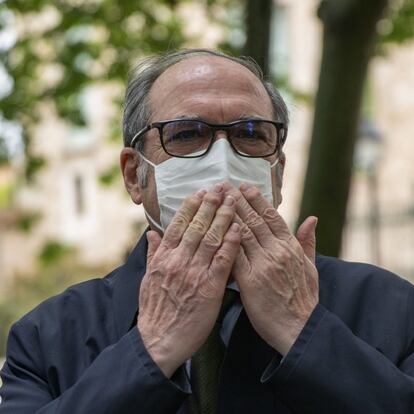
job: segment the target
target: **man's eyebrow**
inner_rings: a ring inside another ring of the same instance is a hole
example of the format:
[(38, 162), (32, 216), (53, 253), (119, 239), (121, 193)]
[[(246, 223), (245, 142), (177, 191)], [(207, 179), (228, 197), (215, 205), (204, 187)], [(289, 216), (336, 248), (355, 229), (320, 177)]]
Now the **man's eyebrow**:
[(188, 114), (186, 115), (182, 115), (174, 117), (174, 119), (180, 119), (184, 120), (188, 119), (195, 120), (203, 121), (204, 119), (201, 117), (197, 115), (192, 114)]
[[(240, 121), (249, 120), (263, 120), (267, 119), (258, 115), (253, 115), (241, 114), (239, 117), (235, 118), (232, 122), (242, 120)], [(175, 119), (181, 119), (183, 120), (188, 119), (202, 121), (208, 121), (204, 118), (198, 115), (190, 114), (186, 114), (188, 115), (181, 115), (174, 118)]]
[(256, 115), (247, 115), (243, 114), (237, 119), (240, 120), (265, 120), (266, 118)]

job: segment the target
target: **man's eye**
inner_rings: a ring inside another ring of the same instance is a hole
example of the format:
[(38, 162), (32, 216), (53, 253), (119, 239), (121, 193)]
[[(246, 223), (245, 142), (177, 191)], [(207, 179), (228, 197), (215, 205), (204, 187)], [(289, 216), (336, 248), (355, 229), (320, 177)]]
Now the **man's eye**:
[(250, 128), (244, 128), (237, 131), (234, 136), (236, 138), (250, 140), (267, 140), (267, 138), (266, 134), (259, 130)]
[(198, 130), (194, 129), (184, 130), (173, 133), (169, 138), (169, 141), (177, 141), (181, 140), (182, 141), (189, 140), (197, 138), (200, 138), (201, 135)]

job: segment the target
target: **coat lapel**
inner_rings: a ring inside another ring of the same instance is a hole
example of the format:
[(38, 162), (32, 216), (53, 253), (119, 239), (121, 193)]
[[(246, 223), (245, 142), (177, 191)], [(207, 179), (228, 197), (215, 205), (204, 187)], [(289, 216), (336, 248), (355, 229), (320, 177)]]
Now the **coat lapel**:
[(113, 294), (113, 303), (116, 326), (118, 337), (121, 337), (126, 334), (133, 324), (139, 304), (138, 303), (139, 288), (146, 271), (146, 260), (148, 244), (145, 231), (138, 243), (128, 258), (125, 264), (115, 271)]

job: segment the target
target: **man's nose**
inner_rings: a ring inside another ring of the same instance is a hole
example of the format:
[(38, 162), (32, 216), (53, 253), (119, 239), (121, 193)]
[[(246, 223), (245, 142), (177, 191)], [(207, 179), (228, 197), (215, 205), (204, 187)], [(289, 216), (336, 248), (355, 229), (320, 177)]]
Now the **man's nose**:
[(218, 130), (216, 131), (215, 131), (213, 139), (214, 142), (220, 139), (227, 139), (228, 141), (228, 131), (222, 130)]

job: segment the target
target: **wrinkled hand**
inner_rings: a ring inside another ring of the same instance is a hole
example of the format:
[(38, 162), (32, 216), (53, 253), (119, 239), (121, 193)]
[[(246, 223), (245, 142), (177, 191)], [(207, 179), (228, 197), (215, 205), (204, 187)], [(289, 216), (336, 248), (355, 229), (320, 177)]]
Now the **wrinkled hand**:
[(186, 199), (166, 230), (162, 239), (155, 231), (148, 232), (147, 269), (140, 288), (140, 307), (137, 324), (144, 343), (150, 355), (167, 377), (171, 376), (179, 366), (192, 356), (206, 340), (217, 318), (230, 272), (240, 247), (240, 226), (233, 223), (236, 205), (235, 199), (230, 196), (224, 197), (223, 185), (218, 185), (209, 192), (201, 191)]
[(275, 208), (264, 198), (256, 187), (242, 184), (239, 190), (227, 183), (225, 187), (226, 194), (231, 194), (237, 201), (237, 220), (242, 226), (242, 247), (235, 262), (232, 273), (240, 288), (243, 305), (252, 324), (256, 331), (266, 342), (283, 355), (289, 351), (319, 300), (318, 285), (318, 275), (315, 265), (315, 230), (317, 217), (308, 217), (300, 227), (295, 238), (290, 232), (286, 224)]

